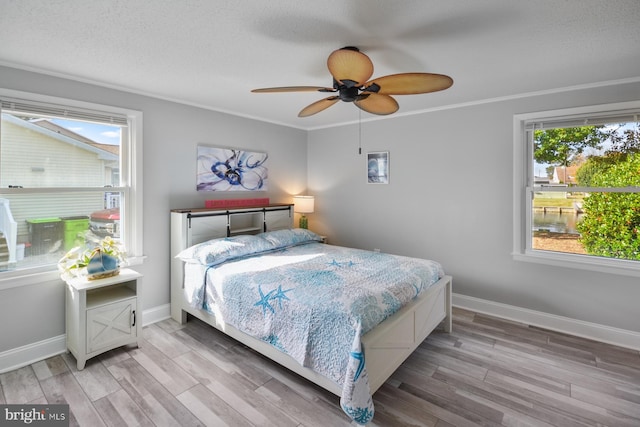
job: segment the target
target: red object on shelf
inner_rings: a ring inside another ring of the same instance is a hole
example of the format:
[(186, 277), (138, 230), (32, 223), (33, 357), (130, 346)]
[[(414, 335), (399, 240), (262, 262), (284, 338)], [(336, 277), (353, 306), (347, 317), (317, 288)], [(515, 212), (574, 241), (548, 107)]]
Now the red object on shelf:
[(233, 199), (211, 200), (205, 200), (205, 208), (213, 208), (234, 207), (257, 206), (263, 206), (269, 205), (269, 198), (253, 198), (249, 199)]

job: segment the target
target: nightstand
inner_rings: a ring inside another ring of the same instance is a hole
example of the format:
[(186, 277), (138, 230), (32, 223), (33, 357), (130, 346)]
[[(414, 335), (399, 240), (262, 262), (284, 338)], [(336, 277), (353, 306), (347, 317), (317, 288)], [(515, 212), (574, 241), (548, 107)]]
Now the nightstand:
[(66, 284), (66, 330), (67, 348), (76, 357), (78, 370), (84, 369), (87, 359), (112, 349), (129, 344), (138, 344), (138, 338), (142, 336), (142, 322), (140, 309), (141, 279), (142, 275), (130, 269), (122, 269), (117, 276), (90, 281), (85, 278), (76, 278), (69, 280)]

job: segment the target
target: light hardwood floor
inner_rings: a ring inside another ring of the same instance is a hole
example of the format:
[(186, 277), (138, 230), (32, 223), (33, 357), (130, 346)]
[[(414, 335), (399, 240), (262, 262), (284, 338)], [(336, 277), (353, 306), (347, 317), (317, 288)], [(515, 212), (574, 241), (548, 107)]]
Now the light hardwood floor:
[[(376, 412), (372, 426), (640, 426), (640, 353), (469, 312), (455, 308), (453, 333), (434, 332), (374, 396)], [(0, 375), (0, 403), (66, 403), (70, 405), (71, 425), (94, 426), (156, 425), (263, 426), (349, 426), (349, 421), (340, 409), (337, 397), (294, 375), (197, 320), (192, 319), (183, 327), (170, 319), (144, 328), (141, 348), (121, 348), (90, 360), (83, 371), (76, 371), (74, 356), (64, 354)]]

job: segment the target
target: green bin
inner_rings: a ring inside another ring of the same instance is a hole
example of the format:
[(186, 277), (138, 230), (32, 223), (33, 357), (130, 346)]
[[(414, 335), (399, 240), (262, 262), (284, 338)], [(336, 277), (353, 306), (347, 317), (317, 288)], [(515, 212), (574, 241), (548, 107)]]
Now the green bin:
[(84, 245), (85, 241), (85, 233), (89, 228), (89, 216), (74, 216), (61, 218), (63, 224), (64, 246), (65, 252), (76, 246)]

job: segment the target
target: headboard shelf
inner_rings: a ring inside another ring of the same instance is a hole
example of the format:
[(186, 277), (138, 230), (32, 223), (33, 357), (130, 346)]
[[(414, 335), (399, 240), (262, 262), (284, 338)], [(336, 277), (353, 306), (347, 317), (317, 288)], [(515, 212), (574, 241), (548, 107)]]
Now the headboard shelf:
[(203, 208), (194, 208), (176, 209), (172, 209), (171, 212), (184, 213), (190, 213), (194, 214), (203, 213), (216, 213), (224, 215), (228, 212), (233, 213), (239, 213), (243, 211), (250, 210), (257, 210), (261, 211), (266, 210), (272, 211), (273, 210), (281, 210), (277, 208), (289, 209), (294, 205), (290, 203), (276, 203), (274, 204), (262, 205), (244, 206), (231, 208), (229, 207)]

